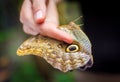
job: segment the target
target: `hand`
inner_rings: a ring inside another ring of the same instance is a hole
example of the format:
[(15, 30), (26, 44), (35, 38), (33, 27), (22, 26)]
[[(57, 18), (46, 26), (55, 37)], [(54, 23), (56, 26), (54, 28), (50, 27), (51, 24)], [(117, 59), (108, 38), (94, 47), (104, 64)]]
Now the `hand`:
[(65, 32), (60, 30), (57, 28), (59, 24), (58, 15), (56, 7), (56, 3), (55, 0), (32, 0), (32, 2), (29, 0), (24, 0), (24, 2), (23, 2), (20, 14), (20, 20), (23, 25), (23, 29), (25, 33), (33, 35), (36, 35), (40, 33), (41, 35), (46, 36), (57, 39), (57, 40), (61, 40), (68, 43), (72, 43), (73, 41), (70, 35)]

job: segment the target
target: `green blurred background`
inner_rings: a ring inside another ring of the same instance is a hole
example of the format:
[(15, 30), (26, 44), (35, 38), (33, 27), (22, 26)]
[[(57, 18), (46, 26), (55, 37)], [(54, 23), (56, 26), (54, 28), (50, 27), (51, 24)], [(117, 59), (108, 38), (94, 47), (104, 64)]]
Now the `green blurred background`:
[[(20, 45), (29, 35), (25, 34), (22, 29), (22, 25), (19, 20), (19, 14), (21, 6), (23, 1), (21, 0), (2, 0), (2, 3), (0, 3), (0, 82), (64, 82), (75, 82), (75, 72), (63, 73), (58, 70), (55, 69), (49, 65), (46, 61), (41, 58), (33, 56), (26, 56), (20, 57), (16, 55), (16, 51), (17, 49)], [(61, 5), (58, 5), (58, 7), (60, 14), (60, 18), (61, 24), (65, 24), (70, 21), (75, 19), (75, 18), (79, 17), (78, 7), (77, 7), (76, 3), (71, 3), (67, 4), (65, 1), (65, 3), (61, 3)], [(69, 10), (67, 11), (65, 10), (68, 9), (70, 6), (73, 10), (73, 12), (72, 12)], [(68, 11), (72, 14), (68, 15)], [(69, 15), (72, 15), (74, 16), (72, 16)], [(74, 11), (75, 13), (73, 13)], [(64, 7), (61, 7), (62, 6)]]

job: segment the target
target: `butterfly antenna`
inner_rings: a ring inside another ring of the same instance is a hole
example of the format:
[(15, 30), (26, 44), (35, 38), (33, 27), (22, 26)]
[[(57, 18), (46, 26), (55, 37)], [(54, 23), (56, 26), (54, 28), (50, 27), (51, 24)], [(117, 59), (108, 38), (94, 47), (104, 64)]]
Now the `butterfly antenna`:
[(80, 19), (84, 17), (82, 16), (79, 17), (72, 21), (74, 22), (78, 21)]
[(78, 26), (82, 27), (84, 24), (79, 24)]

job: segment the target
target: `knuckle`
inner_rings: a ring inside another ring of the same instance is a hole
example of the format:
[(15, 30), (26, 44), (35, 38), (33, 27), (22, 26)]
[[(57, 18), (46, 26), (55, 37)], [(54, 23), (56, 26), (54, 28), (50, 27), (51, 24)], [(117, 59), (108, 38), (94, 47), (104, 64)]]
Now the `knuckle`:
[(30, 28), (28, 28), (28, 27), (24, 25), (23, 27), (23, 31), (27, 34), (32, 35), (36, 35), (40, 32), (34, 31)]
[(27, 34), (29, 34), (28, 29), (25, 27), (23, 27), (23, 31)]

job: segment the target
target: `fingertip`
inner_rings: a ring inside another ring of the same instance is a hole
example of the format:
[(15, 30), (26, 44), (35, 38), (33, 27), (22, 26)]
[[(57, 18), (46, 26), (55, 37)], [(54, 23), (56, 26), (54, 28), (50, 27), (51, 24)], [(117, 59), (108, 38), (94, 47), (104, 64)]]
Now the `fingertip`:
[(74, 41), (73, 40), (71, 37), (66, 37), (63, 41), (70, 44)]
[(46, 0), (32, 0), (33, 2), (33, 7), (32, 5), (33, 11), (33, 16), (36, 23), (40, 23), (44, 22), (44, 21), (46, 14)]
[(39, 11), (35, 12), (34, 18), (36, 23), (43, 23), (45, 18), (44, 12), (41, 10), (37, 10)]
[(65, 37), (64, 35), (62, 40), (67, 43), (71, 44), (73, 41), (72, 37), (68, 34), (67, 33)]
[(57, 29), (56, 29), (55, 33), (56, 32), (55, 38), (57, 38), (57, 39), (65, 42), (71, 44), (73, 41), (72, 37), (67, 33), (61, 30)]

